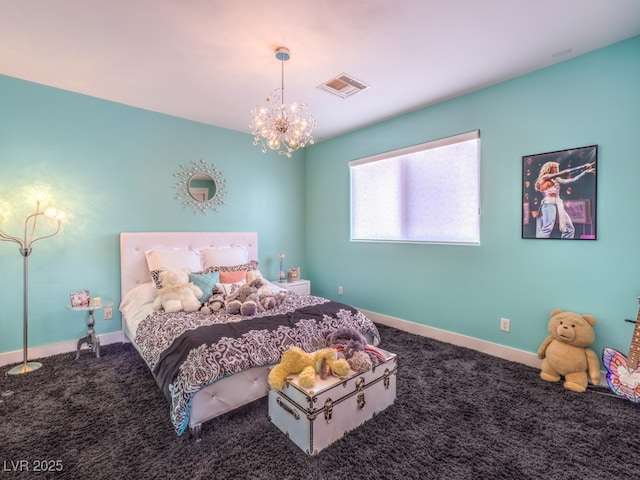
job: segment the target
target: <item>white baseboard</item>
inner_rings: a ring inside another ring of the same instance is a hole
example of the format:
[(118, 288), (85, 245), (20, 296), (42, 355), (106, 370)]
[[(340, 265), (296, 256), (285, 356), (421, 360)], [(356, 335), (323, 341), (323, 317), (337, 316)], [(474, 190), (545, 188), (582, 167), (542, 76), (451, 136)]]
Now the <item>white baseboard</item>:
[[(536, 354), (489, 342), (444, 330), (439, 329), (397, 318), (361, 309), (360, 311), (375, 322), (414, 334), (431, 338), (458, 346), (465, 347), (511, 361), (520, 363), (540, 370), (542, 361), (538, 358)], [(604, 371), (602, 371), (599, 386), (608, 387)]]
[[(77, 339), (67, 341), (35, 347), (28, 348), (28, 361), (43, 358), (62, 353), (75, 352), (77, 348)], [(24, 362), (24, 354), (22, 350), (12, 352), (0, 353), (0, 366), (18, 364)], [(100, 345), (104, 345), (122, 342), (123, 338), (122, 330), (97, 336), (100, 338)], [(81, 349), (87, 348), (85, 344)]]
[[(375, 322), (390, 326), (410, 333), (427, 337), (460, 346), (469, 348), (512, 361), (521, 363), (540, 369), (541, 362), (534, 354), (447, 331), (370, 311), (361, 310), (365, 315)], [(28, 360), (42, 358), (62, 353), (75, 352), (77, 347), (77, 340), (69, 340), (64, 342), (29, 348), (28, 353)], [(23, 350), (0, 353), (0, 366), (15, 364), (23, 362)], [(101, 345), (105, 345), (120, 342), (129, 342), (122, 330), (105, 334), (99, 335)]]
[(524, 364), (536, 368), (541, 368), (541, 361), (536, 354), (485, 341), (475, 338), (432, 327), (385, 315), (365, 310), (361, 310), (366, 316), (375, 322), (414, 334), (431, 338), (458, 346), (465, 347), (508, 360)]
[[(413, 334), (431, 338), (454, 345), (468, 348), (511, 361), (523, 364), (537, 369), (541, 368), (541, 361), (536, 354), (489, 342), (448, 331), (373, 312), (360, 309), (362, 313), (375, 322), (405, 331)], [(76, 351), (77, 345), (77, 339), (38, 347), (30, 348), (28, 352), (28, 360), (42, 358), (57, 354)], [(0, 366), (15, 364), (23, 362), (23, 350), (11, 352), (0, 353)], [(130, 342), (123, 331), (99, 335), (101, 345), (123, 342)], [(607, 387), (606, 381), (603, 374), (600, 385)]]

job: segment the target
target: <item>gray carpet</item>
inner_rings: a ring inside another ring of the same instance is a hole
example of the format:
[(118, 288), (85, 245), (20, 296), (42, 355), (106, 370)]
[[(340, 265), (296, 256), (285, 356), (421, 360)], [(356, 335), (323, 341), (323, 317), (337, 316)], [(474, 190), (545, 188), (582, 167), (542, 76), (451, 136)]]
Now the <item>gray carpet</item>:
[[(194, 442), (189, 433), (177, 438), (168, 419), (168, 405), (139, 356), (130, 345), (104, 345), (101, 359), (95, 359), (87, 352), (76, 362), (72, 353), (43, 359), (44, 368), (23, 376), (0, 376), (0, 479), (17, 478), (121, 479), (295, 479), (342, 480), (375, 479), (594, 479), (637, 478), (640, 471), (640, 406), (609, 395), (606, 388), (593, 388), (580, 395), (540, 380), (536, 369), (379, 325), (385, 349), (399, 353), (399, 372), (395, 404), (314, 457), (308, 457), (268, 421), (266, 398), (204, 425), (202, 442)], [(32, 472), (42, 460), (63, 471), (50, 474)]]

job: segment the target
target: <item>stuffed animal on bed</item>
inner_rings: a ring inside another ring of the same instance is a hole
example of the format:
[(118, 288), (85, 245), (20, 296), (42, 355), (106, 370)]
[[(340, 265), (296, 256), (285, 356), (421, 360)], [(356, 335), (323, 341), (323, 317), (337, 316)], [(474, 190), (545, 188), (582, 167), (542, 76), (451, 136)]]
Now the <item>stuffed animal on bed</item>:
[(582, 315), (557, 309), (551, 311), (551, 317), (548, 323), (549, 336), (544, 340), (538, 351), (538, 357), (543, 360), (540, 376), (543, 380), (550, 382), (557, 382), (564, 376), (564, 387), (569, 390), (577, 392), (584, 392), (588, 384), (588, 374), (594, 386), (600, 382), (600, 370), (599, 359), (593, 350), (587, 348), (595, 341), (594, 326), (596, 322), (595, 318), (589, 315)]
[(167, 312), (175, 312), (179, 311), (192, 312), (199, 310), (202, 305), (199, 299), (203, 296), (202, 290), (191, 282), (189, 282), (188, 271), (184, 270), (167, 271), (160, 272), (159, 277), (162, 286), (158, 291), (153, 303), (153, 309), (158, 310), (163, 309)]
[(226, 296), (225, 300), (226, 304), (226, 313), (234, 315), (239, 314), (245, 316), (251, 316), (258, 313), (258, 305), (256, 302), (256, 298), (254, 295), (257, 290), (255, 287), (249, 284), (245, 284), (236, 290), (233, 294)]
[(273, 294), (261, 277), (254, 277), (250, 283), (243, 285), (232, 294), (227, 296), (215, 292), (205, 305), (201, 309), (202, 313), (209, 314), (222, 310), (228, 314), (235, 315), (252, 316), (274, 308), (281, 304), (284, 297), (281, 293)]
[(225, 298), (223, 294), (219, 293), (215, 293), (215, 290), (214, 293), (209, 299), (202, 307), (200, 311), (205, 314), (210, 314), (215, 313), (221, 310), (225, 312), (226, 306)]
[[(261, 276), (258, 276), (249, 281), (248, 285), (252, 292), (244, 299), (254, 300), (257, 304), (257, 311), (260, 312), (274, 308), (282, 303), (284, 296), (280, 293), (274, 294)], [(250, 277), (248, 274), (248, 280)]]
[(339, 359), (336, 350), (331, 348), (324, 348), (312, 353), (306, 352), (300, 348), (294, 346), (285, 351), (282, 356), (279, 364), (272, 368), (268, 376), (268, 381), (269, 387), (273, 390), (281, 390), (284, 386), (286, 380), (290, 375), (298, 374), (298, 384), (304, 388), (309, 388), (314, 386), (316, 381), (316, 375), (319, 374), (321, 378), (325, 378), (330, 374), (338, 376), (345, 376), (349, 373), (350, 369), (348, 362), (344, 359)]

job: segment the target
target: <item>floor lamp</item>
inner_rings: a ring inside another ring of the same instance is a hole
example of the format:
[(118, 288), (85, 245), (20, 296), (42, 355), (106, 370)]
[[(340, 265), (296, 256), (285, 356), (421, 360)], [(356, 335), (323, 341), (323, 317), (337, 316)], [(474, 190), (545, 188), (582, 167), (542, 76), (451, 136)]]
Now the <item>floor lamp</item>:
[[(28, 258), (32, 251), (32, 246), (36, 241), (56, 235), (60, 231), (61, 222), (64, 217), (64, 213), (55, 209), (50, 207), (43, 211), (40, 210), (42, 199), (42, 195), (36, 195), (36, 211), (26, 217), (24, 224), (24, 231), (23, 238), (7, 234), (0, 227), (0, 241), (14, 242), (19, 244), (19, 251), (23, 258), (24, 272), (23, 281), (24, 279), (23, 330), (23, 363), (11, 369), (8, 373), (12, 375), (23, 374), (27, 373), (42, 367), (41, 363), (27, 361), (28, 339)], [(35, 237), (37, 222), (39, 216), (46, 216), (55, 226), (55, 231), (49, 234)], [(0, 206), (0, 220), (3, 216), (4, 212)]]

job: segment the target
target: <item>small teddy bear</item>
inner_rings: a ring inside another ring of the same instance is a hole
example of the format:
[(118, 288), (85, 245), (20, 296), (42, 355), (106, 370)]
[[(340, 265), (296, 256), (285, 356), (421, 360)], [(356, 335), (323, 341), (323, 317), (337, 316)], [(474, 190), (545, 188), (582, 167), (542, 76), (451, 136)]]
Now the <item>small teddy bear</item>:
[(339, 359), (335, 350), (331, 348), (327, 348), (321, 349), (313, 353), (307, 353), (299, 347), (294, 346), (285, 351), (281, 358), (280, 363), (272, 368), (268, 376), (268, 381), (269, 387), (273, 390), (280, 390), (284, 387), (287, 377), (294, 374), (298, 374), (298, 384), (304, 388), (309, 388), (315, 385), (316, 378), (316, 374), (320, 373), (322, 378), (326, 378), (330, 373), (339, 376), (345, 376), (349, 373), (350, 369), (348, 362), (343, 359)]
[(255, 315), (258, 311), (258, 305), (256, 302), (256, 296), (255, 296), (257, 289), (253, 284), (244, 284), (232, 294), (227, 296), (225, 299), (226, 303), (226, 313), (234, 315), (241, 314), (239, 315), (248, 316)]
[(175, 312), (179, 311), (192, 312), (199, 310), (202, 305), (199, 299), (203, 296), (202, 290), (197, 286), (191, 282), (189, 282), (188, 271), (184, 270), (169, 270), (160, 272), (159, 277), (162, 286), (158, 291), (153, 303), (153, 310), (160, 310), (161, 307), (167, 312)]
[(285, 297), (284, 293), (273, 293), (261, 277), (257, 277), (247, 284), (243, 285), (231, 295), (226, 296), (215, 289), (212, 295), (205, 305), (202, 306), (201, 312), (205, 314), (212, 314), (220, 311), (232, 315), (252, 316), (267, 310), (273, 309), (282, 304)]
[(564, 387), (569, 390), (577, 392), (584, 392), (588, 385), (589, 377), (595, 386), (600, 382), (600, 370), (599, 359), (593, 350), (588, 348), (595, 340), (594, 326), (596, 322), (595, 318), (590, 315), (582, 315), (557, 309), (553, 309), (548, 325), (550, 335), (544, 340), (538, 351), (538, 356), (542, 361), (540, 377), (545, 381), (556, 382), (564, 378)]
[(230, 314), (239, 314), (243, 316), (252, 316), (270, 309), (274, 308), (280, 304), (283, 297), (280, 295), (273, 295), (264, 282), (262, 278), (258, 277), (249, 283), (242, 286), (235, 292), (226, 298), (226, 312)]
[(264, 310), (268, 310), (281, 304), (284, 298), (284, 294), (280, 292), (274, 294), (271, 289), (261, 276), (253, 278), (249, 283), (249, 286), (255, 289), (255, 293), (257, 297), (256, 301), (261, 305)]
[(214, 293), (209, 299), (202, 307), (200, 311), (205, 314), (212, 314), (217, 312), (221, 310), (225, 312), (226, 306), (225, 298), (223, 294), (218, 293)]
[[(371, 356), (364, 350), (368, 343), (365, 337), (358, 331), (352, 328), (340, 328), (329, 334), (326, 338), (327, 345), (337, 350), (342, 358), (345, 358), (349, 364), (351, 369), (360, 374), (372, 369), (374, 363)], [(374, 356), (375, 363), (377, 366), (377, 358)]]

